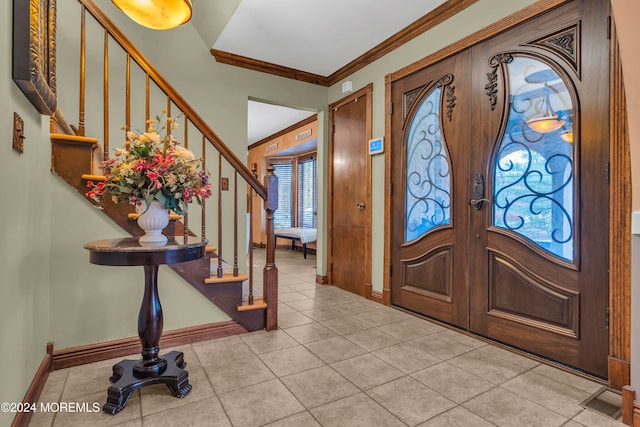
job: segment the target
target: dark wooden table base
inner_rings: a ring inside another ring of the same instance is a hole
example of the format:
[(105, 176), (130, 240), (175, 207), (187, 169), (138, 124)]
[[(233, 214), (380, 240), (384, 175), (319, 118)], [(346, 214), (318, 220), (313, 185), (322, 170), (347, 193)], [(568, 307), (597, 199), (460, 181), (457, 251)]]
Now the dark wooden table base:
[(133, 392), (145, 386), (156, 384), (165, 383), (174, 397), (182, 398), (188, 394), (192, 388), (188, 380), (188, 372), (183, 369), (186, 365), (183, 359), (183, 352), (173, 351), (159, 358), (167, 364), (165, 370), (152, 376), (146, 376), (135, 367), (144, 360), (123, 360), (113, 366), (113, 376), (109, 379), (114, 384), (109, 387), (107, 401), (103, 407), (103, 411), (109, 414), (114, 415), (124, 409)]

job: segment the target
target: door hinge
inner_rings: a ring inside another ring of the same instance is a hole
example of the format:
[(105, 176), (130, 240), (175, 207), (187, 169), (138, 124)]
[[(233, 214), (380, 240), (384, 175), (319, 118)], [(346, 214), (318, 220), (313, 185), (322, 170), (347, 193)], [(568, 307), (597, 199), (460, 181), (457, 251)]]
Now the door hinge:
[(389, 267), (389, 276), (392, 276), (393, 272), (393, 264), (390, 264)]
[(393, 115), (394, 105), (394, 104), (392, 101), (390, 104), (390, 110), (389, 114), (392, 115)]
[(608, 16), (607, 19), (607, 39), (611, 39), (611, 31), (612, 23), (611, 16)]
[(610, 310), (608, 306), (605, 311), (605, 329), (607, 330), (609, 329), (610, 321)]
[(606, 164), (605, 175), (606, 183), (609, 184), (610, 182), (610, 162), (607, 162)]
[(389, 184), (389, 194), (390, 196), (393, 195), (393, 184), (391, 181)]

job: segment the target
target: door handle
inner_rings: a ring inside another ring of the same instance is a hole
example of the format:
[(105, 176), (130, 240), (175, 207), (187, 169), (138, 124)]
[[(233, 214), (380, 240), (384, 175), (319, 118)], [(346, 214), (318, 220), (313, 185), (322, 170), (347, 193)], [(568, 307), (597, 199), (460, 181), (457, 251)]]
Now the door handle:
[(356, 207), (360, 210), (364, 210), (365, 206), (366, 205), (362, 202), (358, 202), (360, 203), (357, 203)]
[(490, 202), (490, 200), (484, 197), (484, 179), (482, 173), (477, 173), (474, 178), (472, 192), (472, 197), (469, 201), (470, 205), (474, 206), (476, 210), (482, 209), (483, 202)]

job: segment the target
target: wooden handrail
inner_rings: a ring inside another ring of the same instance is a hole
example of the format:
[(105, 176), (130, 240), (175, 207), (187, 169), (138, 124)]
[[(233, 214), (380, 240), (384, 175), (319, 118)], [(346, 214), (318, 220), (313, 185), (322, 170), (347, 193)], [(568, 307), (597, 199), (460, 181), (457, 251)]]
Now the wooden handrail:
[(225, 144), (220, 138), (182, 97), (157, 71), (148, 60), (98, 7), (92, 0), (78, 0), (86, 9), (109, 33), (113, 38), (164, 92), (171, 98), (174, 103), (189, 119), (197, 129), (201, 132), (229, 163), (256, 192), (261, 198), (267, 200), (267, 191), (265, 187), (251, 172), (246, 166)]

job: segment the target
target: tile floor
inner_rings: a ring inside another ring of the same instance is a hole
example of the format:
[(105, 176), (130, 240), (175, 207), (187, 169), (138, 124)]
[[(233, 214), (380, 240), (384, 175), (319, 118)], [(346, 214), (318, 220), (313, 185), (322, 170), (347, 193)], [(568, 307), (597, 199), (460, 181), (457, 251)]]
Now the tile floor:
[[(600, 384), (518, 355), (454, 331), (330, 286), (315, 285), (315, 258), (312, 254), (304, 261), (301, 253), (284, 250), (276, 253), (280, 281), (279, 331), (262, 331), (182, 346), (193, 390), (183, 400), (172, 397), (165, 385), (150, 386), (134, 393), (126, 408), (114, 417), (100, 412), (35, 413), (29, 426), (198, 426), (348, 426), (465, 426), (567, 426), (624, 426), (619, 422), (578, 405), (601, 388)], [(122, 358), (51, 372), (41, 397), (41, 402), (104, 403), (112, 365)], [(261, 277), (262, 252), (255, 251), (256, 277)]]

